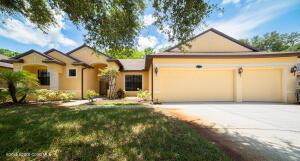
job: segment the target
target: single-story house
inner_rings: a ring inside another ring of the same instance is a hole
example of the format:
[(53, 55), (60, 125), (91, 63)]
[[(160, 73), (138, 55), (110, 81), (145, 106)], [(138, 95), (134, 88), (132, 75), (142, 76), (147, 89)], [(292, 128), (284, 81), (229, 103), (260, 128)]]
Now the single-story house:
[[(0, 63), (0, 70), (3, 69), (7, 69), (12, 70), (13, 69), (13, 65), (9, 63), (1, 62)], [(8, 57), (4, 55), (0, 54), (0, 60), (8, 59)]]
[[(8, 63), (2, 62), (0, 62), (0, 73), (2, 69), (3, 70), (13, 70), (13, 65)], [(0, 83), (0, 90), (6, 87), (6, 86), (1, 80)], [(3, 59), (7, 59), (9, 58), (1, 54), (0, 55), (0, 61)]]
[(296, 101), (295, 93), (296, 91), (296, 78), (295, 74), (300, 52), (261, 52), (250, 46), (243, 44), (237, 40), (221, 32), (214, 29), (210, 29), (190, 39), (190, 47), (179, 44), (162, 52), (156, 53), (151, 55), (147, 55), (145, 59), (114, 59), (100, 52), (97, 52), (87, 45), (83, 45), (67, 53), (63, 53), (55, 49), (52, 49), (43, 53), (33, 50), (28, 51), (20, 55), (10, 59), (5, 60), (5, 62), (12, 63), (14, 70), (25, 70), (36, 73), (42, 88), (57, 90), (63, 90), (76, 92), (77, 97), (84, 97), (87, 90), (91, 89), (96, 91), (101, 95), (106, 95), (108, 87), (106, 82), (98, 76), (99, 70), (108, 67), (117, 68), (120, 72), (117, 79), (117, 89), (124, 89), (127, 96), (135, 96), (138, 89), (150, 90), (152, 101), (167, 102), (194, 101), (228, 101), (235, 102), (252, 101), (275, 102), (287, 102), (292, 103)]

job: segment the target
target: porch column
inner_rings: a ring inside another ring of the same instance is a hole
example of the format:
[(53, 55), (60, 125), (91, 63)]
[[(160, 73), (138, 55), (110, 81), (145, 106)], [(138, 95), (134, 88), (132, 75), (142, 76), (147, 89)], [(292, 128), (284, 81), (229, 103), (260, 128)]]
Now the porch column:
[(50, 68), (49, 70), (48, 68), (48, 71), (50, 75), (50, 87), (49, 85), (50, 90), (58, 90), (59, 88), (59, 77), (58, 73), (54, 70)]

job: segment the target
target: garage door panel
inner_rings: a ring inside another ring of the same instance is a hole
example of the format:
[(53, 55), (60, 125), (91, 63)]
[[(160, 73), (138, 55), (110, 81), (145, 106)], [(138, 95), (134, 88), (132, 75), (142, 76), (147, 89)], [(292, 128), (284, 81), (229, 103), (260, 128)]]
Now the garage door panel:
[(168, 70), (164, 69), (159, 72), (158, 87), (159, 90), (157, 95), (161, 101), (233, 101), (233, 70)]
[(253, 70), (244, 70), (242, 77), (243, 101), (257, 101), (276, 102), (281, 102), (282, 100), (282, 74), (280, 69), (255, 69), (257, 70), (251, 69)]

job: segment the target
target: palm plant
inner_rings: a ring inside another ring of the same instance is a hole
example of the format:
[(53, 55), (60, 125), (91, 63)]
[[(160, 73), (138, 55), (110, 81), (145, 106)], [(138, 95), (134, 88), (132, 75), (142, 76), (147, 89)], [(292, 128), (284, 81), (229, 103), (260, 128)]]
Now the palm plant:
[(101, 77), (107, 81), (109, 85), (108, 92), (107, 98), (108, 97), (110, 99), (116, 98), (115, 97), (116, 83), (116, 79), (119, 73), (119, 71), (118, 70), (114, 68), (110, 68), (106, 67), (105, 69), (99, 69), (100, 72), (99, 75)]
[(35, 87), (39, 85), (39, 82), (36, 76), (36, 75), (30, 73), (25, 71), (17, 71), (5, 70), (1, 70), (0, 73), (0, 80), (7, 84), (9, 95), (10, 95), (13, 102), (14, 103), (21, 103), (25, 100), (28, 93)]

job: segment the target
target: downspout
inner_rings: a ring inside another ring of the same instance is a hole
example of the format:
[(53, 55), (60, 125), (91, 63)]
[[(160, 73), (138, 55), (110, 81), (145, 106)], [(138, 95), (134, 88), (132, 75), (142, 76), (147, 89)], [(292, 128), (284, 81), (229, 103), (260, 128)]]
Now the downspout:
[(154, 85), (153, 80), (153, 76), (154, 78), (153, 71), (153, 57), (151, 61), (152, 61), (151, 72), (151, 76), (152, 74), (151, 79), (152, 79), (151, 84), (152, 84), (151, 87), (151, 100), (153, 104), (154, 99), (154, 95), (153, 90), (154, 92), (153, 88), (154, 90), (153, 83)]
[(84, 77), (84, 69), (88, 69), (85, 67), (81, 69), (81, 99), (84, 99), (83, 89), (84, 87), (83, 85), (84, 81), (83, 83)]

